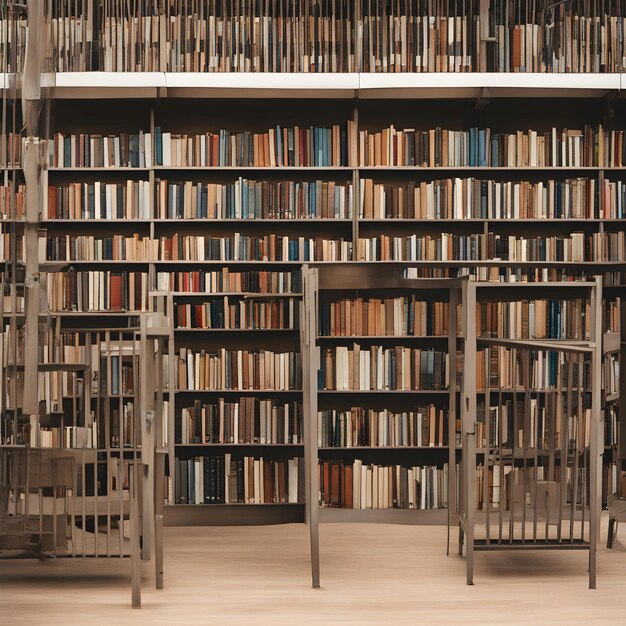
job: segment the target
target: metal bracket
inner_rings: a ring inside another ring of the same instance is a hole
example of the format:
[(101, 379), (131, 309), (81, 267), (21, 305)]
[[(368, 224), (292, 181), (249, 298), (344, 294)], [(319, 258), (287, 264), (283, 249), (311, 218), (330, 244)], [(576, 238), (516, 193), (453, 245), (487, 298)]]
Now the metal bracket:
[(480, 94), (476, 100), (474, 107), (474, 111), (483, 111), (490, 102), (490, 93), (489, 88), (483, 87)]

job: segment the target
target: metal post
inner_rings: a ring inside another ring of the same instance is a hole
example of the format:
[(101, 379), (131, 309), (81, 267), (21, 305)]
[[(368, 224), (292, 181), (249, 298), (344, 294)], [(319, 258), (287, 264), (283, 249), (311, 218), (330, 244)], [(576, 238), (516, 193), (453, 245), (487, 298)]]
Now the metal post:
[(601, 459), (601, 451), (599, 442), (603, 441), (603, 425), (601, 407), (602, 384), (601, 379), (602, 351), (602, 280), (601, 276), (596, 276), (591, 298), (591, 340), (593, 349), (592, 354), (591, 422), (590, 435), (590, 486), (589, 557), (589, 589), (596, 589), (596, 560), (599, 520), (601, 508), (601, 484), (602, 476), (599, 470)]
[(302, 336), (303, 362), (306, 366), (303, 375), (303, 393), (305, 428), (305, 468), (307, 520), (309, 525), (312, 585), (315, 589), (320, 587), (319, 538), (319, 526), (318, 522), (319, 504), (317, 445), (317, 394), (318, 350), (316, 346), (317, 324), (317, 315), (318, 277), (317, 270), (304, 265), (302, 270), (303, 284), (303, 300), (305, 313), (304, 322), (304, 331)]
[[(132, 605), (132, 608), (141, 608), (141, 566), (139, 541), (140, 529), (138, 499), (137, 462), (132, 462), (129, 467), (130, 508), (131, 560)], [(124, 461), (119, 461), (121, 466)]]
[(463, 286), (463, 302), (465, 343), (461, 403), (461, 412), (463, 439), (462, 464), (462, 477), (465, 495), (465, 532), (467, 585), (473, 585), (474, 531), (476, 501), (476, 478), (475, 474), (476, 462), (475, 424), (476, 418), (476, 307), (476, 283), (468, 281)]
[(40, 300), (38, 234), (43, 197), (42, 188), (42, 172), (44, 164), (44, 144), (39, 138), (39, 118), (41, 106), (41, 80), (42, 64), (40, 42), (43, 23), (43, 3), (38, 0), (27, 0), (28, 18), (28, 30), (22, 82), (22, 107), (26, 133), (23, 165), (26, 189), (26, 204), (24, 232), (25, 278), (25, 364), (23, 402), (23, 414), (38, 417), (38, 323)]

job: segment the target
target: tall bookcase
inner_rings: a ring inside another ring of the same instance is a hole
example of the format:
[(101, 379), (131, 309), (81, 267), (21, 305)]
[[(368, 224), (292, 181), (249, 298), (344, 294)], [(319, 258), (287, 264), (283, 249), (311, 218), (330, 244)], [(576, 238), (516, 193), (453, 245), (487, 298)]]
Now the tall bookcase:
[[(619, 49), (609, 63), (584, 65), (591, 73), (574, 73), (574, 66), (537, 68), (547, 73), (518, 71), (523, 56), (503, 55), (506, 44), (515, 49), (515, 33), (507, 27), (541, 19), (541, 25), (568, 13), (564, 6), (547, 15), (531, 16), (524, 1), (509, 21), (500, 2), (489, 15), (490, 2), (467, 3), (470, 27), (455, 23), (451, 32), (465, 33), (460, 40), (472, 46), (469, 64), (445, 58), (445, 45), (438, 51), (439, 60), (414, 72), (382, 62), (390, 38), (380, 36), (374, 62), (369, 18), (397, 17), (402, 5), (360, 1), (352, 4), (312, 1), (298, 4), (298, 17), (314, 9), (320, 20), (335, 9), (341, 23), (336, 31), (303, 27), (308, 53), (322, 54), (339, 48), (316, 46), (326, 31), (345, 55), (342, 62), (303, 68), (270, 66), (194, 69), (166, 28), (167, 42), (155, 37), (148, 57), (137, 47), (138, 58), (147, 63), (125, 68), (144, 71), (84, 71), (122, 68), (132, 56), (122, 54), (122, 40), (103, 38), (93, 2), (81, 7), (96, 21), (79, 23), (97, 25), (68, 56), (51, 47), (51, 73), (45, 77), (51, 101), (50, 137), (57, 133), (149, 133), (148, 152), (156, 155), (159, 133), (199, 133), (223, 131), (263, 131), (276, 127), (341, 125), (347, 137), (355, 140), (349, 160), (338, 165), (275, 166), (171, 166), (151, 160), (131, 167), (49, 167), (47, 188), (76, 184), (141, 182), (146, 205), (132, 217), (63, 218), (43, 216), (46, 239), (67, 235), (104, 237), (135, 234), (153, 243), (174, 235), (259, 236), (269, 234), (342, 240), (353, 246), (345, 262), (363, 262), (362, 240), (384, 237), (427, 236), (524, 237), (623, 234), (625, 222), (623, 204), (619, 216), (533, 217), (373, 217), (360, 214), (367, 181), (390, 188), (450, 179), (470, 179), (535, 183), (585, 178), (597, 186), (624, 182), (624, 159), (617, 165), (556, 164), (542, 165), (439, 164), (416, 165), (360, 164), (358, 146), (361, 132), (379, 133), (393, 125), (397, 129), (465, 131), (490, 128), (494, 132), (584, 130), (585, 124), (619, 130), (624, 116), (623, 90), (626, 86)], [(165, 514), (167, 523), (245, 523), (304, 520), (304, 503), (176, 504), (176, 461), (227, 454), (286, 461), (304, 455), (306, 440), (278, 444), (260, 443), (177, 442), (183, 409), (219, 401), (234, 403), (244, 396), (302, 404), (302, 390), (294, 389), (230, 389), (170, 390), (174, 421), (169, 424), (170, 486)], [(340, 218), (185, 219), (160, 216), (158, 183), (233, 183), (241, 179), (260, 182), (328, 182), (351, 187), (350, 213)], [(619, 253), (595, 262), (589, 253), (583, 260), (503, 260), (492, 253), (486, 258), (463, 260), (371, 259), (378, 267), (408, 270), (408, 276), (456, 276), (466, 271), (484, 280), (559, 280), (605, 274), (605, 322), (612, 320), (611, 304), (619, 295), (626, 265)], [(148, 258), (68, 261), (74, 271), (108, 271), (120, 274), (115, 283), (141, 282), (145, 300), (150, 289), (163, 289), (159, 275), (180, 271), (209, 270), (299, 272), (304, 260), (163, 260), (152, 252)], [(175, 328), (175, 350), (271, 350), (275, 352), (301, 352), (297, 326), (292, 328)], [(261, 301), (302, 303), (300, 288), (268, 293), (242, 289), (190, 293), (184, 289), (171, 289), (174, 309), (183, 304), (253, 305)], [(128, 300), (58, 313), (67, 330), (88, 323), (105, 328), (124, 328), (136, 314)], [(66, 42), (64, 23), (54, 22), (56, 44)], [(448, 37), (436, 19), (430, 37)], [(106, 57), (101, 47), (113, 40), (120, 47)], [(14, 82), (8, 66), (1, 82), (7, 90)], [(451, 5), (445, 7), (447, 19), (460, 17)], [(270, 3), (263, 10), (273, 11), (279, 5)], [(202, 26), (193, 31), (203, 41)], [(312, 266), (326, 261), (306, 259)], [(238, 48), (243, 55), (256, 48)], [(73, 25), (71, 10), (66, 23)], [(610, 1), (601, 6), (613, 10)]]
[[(351, 165), (295, 167), (227, 166), (218, 167), (146, 165), (142, 167), (92, 168), (51, 167), (48, 173), (48, 187), (73, 183), (144, 181), (148, 190), (149, 216), (129, 219), (50, 219), (41, 221), (49, 236), (68, 234), (104, 236), (136, 234), (154, 241), (177, 234), (227, 236), (237, 233), (252, 235), (276, 234), (341, 239), (352, 243), (352, 261), (360, 261), (356, 241), (384, 234), (388, 236), (458, 234), (532, 236), (551, 234), (623, 232), (624, 218), (524, 218), (516, 219), (480, 218), (361, 218), (362, 180), (398, 186), (447, 178), (472, 177), (505, 181), (531, 181), (585, 177), (601, 185), (603, 180), (623, 180), (623, 167), (577, 166), (548, 167), (536, 166), (368, 166)], [(85, 96), (105, 95), (111, 91), (85, 88), (53, 102), (52, 131), (67, 133), (86, 131), (105, 133), (136, 132), (140, 129), (150, 134), (154, 155), (157, 132), (194, 133), (222, 130), (262, 131), (275, 126), (347, 124), (351, 120), (353, 136), (363, 130), (377, 132), (393, 123), (398, 128), (431, 129), (445, 124), (448, 128), (489, 127), (502, 130), (525, 128), (546, 130), (559, 123), (568, 128), (581, 128), (591, 120), (616, 124), (621, 116), (605, 117), (605, 103), (594, 90), (592, 98), (579, 91), (576, 98), (555, 98), (553, 89), (541, 98), (496, 98), (476, 109), (476, 101), (456, 95), (456, 91), (440, 88), (437, 95), (450, 95), (446, 100), (432, 99), (428, 89), (421, 100), (399, 98), (375, 99), (285, 99), (286, 91), (239, 87), (238, 99), (205, 97), (163, 97), (134, 99), (132, 89), (125, 94), (130, 97), (99, 101)], [(157, 217), (158, 181), (173, 183), (233, 183), (241, 179), (262, 182), (323, 180), (352, 186), (351, 213), (346, 218), (187, 219)], [(624, 261), (543, 261), (493, 260), (463, 261), (440, 260), (376, 261), (381, 266), (411, 268), (411, 275), (456, 275), (468, 270), (481, 278), (550, 280), (604, 273), (617, 280), (624, 269)], [(303, 261), (167, 260), (152, 258), (132, 261), (66, 261), (76, 270), (145, 271), (150, 286), (162, 289), (157, 276), (166, 272), (227, 269), (231, 271), (299, 271)], [(297, 327), (290, 329), (175, 329), (175, 348), (222, 349), (268, 349), (299, 352)], [(241, 506), (176, 505), (172, 482), (166, 516), (167, 523), (213, 523), (239, 520), (244, 522), (303, 519), (303, 505), (250, 506), (245, 509), (259, 512), (240, 514)], [(302, 443), (275, 446), (268, 444), (178, 444), (174, 441), (175, 458), (188, 459), (215, 450), (217, 456), (230, 450), (289, 459), (302, 453)], [(273, 391), (219, 390), (177, 390), (175, 397), (175, 420), (197, 400), (251, 396), (301, 401), (300, 389)], [(203, 303), (225, 298), (230, 303), (250, 299), (302, 302), (300, 292), (273, 294), (242, 292), (188, 293), (172, 290), (174, 305)], [(132, 311), (62, 312), (66, 326), (74, 324), (73, 318), (87, 317), (94, 322), (125, 324)], [(607, 306), (619, 293), (619, 285), (605, 287)], [(201, 90), (187, 95), (201, 96)]]

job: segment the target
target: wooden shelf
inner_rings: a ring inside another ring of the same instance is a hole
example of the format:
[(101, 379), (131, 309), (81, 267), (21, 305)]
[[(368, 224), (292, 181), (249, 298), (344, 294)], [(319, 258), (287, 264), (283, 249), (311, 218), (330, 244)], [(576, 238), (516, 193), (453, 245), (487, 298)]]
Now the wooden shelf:
[(448, 513), (447, 509), (422, 510), (418, 509), (346, 509), (326, 507), (319, 507), (319, 523), (374, 523), (420, 525), (435, 525), (446, 524), (448, 519)]
[[(620, 73), (487, 73), (476, 72), (458, 73), (259, 73), (127, 72), (60, 72), (44, 76), (43, 84), (52, 88), (50, 92), (52, 98), (171, 98), (194, 97), (231, 98), (338, 98), (342, 99), (477, 98), (486, 88), (490, 98), (509, 97), (576, 97), (597, 98), (626, 88), (626, 78)], [(8, 75), (0, 84), (7, 84)]]

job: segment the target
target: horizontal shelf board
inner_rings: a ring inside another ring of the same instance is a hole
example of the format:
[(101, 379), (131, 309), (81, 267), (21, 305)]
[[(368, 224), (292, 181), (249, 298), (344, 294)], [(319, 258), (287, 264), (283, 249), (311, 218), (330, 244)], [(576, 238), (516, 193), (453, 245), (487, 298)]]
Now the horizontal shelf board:
[(427, 172), (446, 171), (482, 171), (505, 172), (511, 171), (528, 172), (526, 171), (553, 172), (569, 171), (576, 172), (585, 171), (596, 172), (609, 170), (624, 171), (626, 167), (614, 166), (529, 166), (469, 166), (451, 165), (429, 166), (393, 165), (387, 166), (376, 165), (372, 166), (356, 166), (354, 169), (367, 172), (378, 171), (407, 171), (412, 172), (423, 171)]
[(279, 507), (294, 506), (303, 507), (305, 503), (301, 502), (294, 503), (290, 502), (278, 503), (248, 503), (239, 502), (235, 503), (222, 503), (210, 504), (206, 503), (202, 504), (181, 504), (165, 505), (169, 507), (200, 507), (213, 508), (224, 507), (222, 508), (231, 507)]
[[(386, 98), (431, 97), (447, 98), (478, 97), (483, 89), (489, 89), (489, 97), (554, 97), (561, 96), (598, 97), (608, 92), (626, 88), (626, 78), (618, 73), (511, 73), (497, 72), (437, 73), (282, 73), (242, 72), (222, 73), (164, 72), (59, 72), (44, 75), (42, 84), (53, 88), (50, 95), (59, 98), (131, 97), (178, 97), (182, 96), (245, 97), (293, 97)], [(12, 75), (6, 74), (0, 82), (0, 88), (11, 83)]]
[(448, 335), (333, 335), (316, 336), (316, 340), (323, 341), (345, 341), (349, 340), (362, 341), (392, 341), (396, 340), (403, 341), (436, 341), (447, 340), (449, 339)]
[(87, 224), (91, 225), (102, 224), (117, 224), (121, 225), (130, 224), (150, 224), (153, 220), (149, 218), (111, 218), (93, 219), (90, 218), (86, 219), (41, 219), (41, 225), (56, 225), (69, 224), (73, 225), (80, 224)]
[(241, 218), (223, 218), (218, 219), (206, 218), (182, 218), (178, 219), (164, 218), (156, 218), (152, 221), (156, 224), (174, 224), (180, 226), (181, 222), (187, 224), (266, 224), (332, 224), (353, 224), (352, 218), (251, 218), (243, 217)]
[(183, 449), (186, 448), (280, 448), (301, 448), (305, 445), (301, 443), (295, 444), (279, 444), (257, 443), (190, 443), (188, 444), (176, 443), (174, 447)]
[(327, 166), (259, 166), (254, 165), (250, 166), (231, 165), (233, 166), (178, 166), (154, 165), (151, 169), (158, 171), (291, 171), (314, 172), (326, 172), (341, 171), (352, 172), (355, 168), (351, 166), (335, 166), (331, 165)]
[(489, 542), (485, 539), (474, 539), (474, 549), (477, 551), (512, 550), (589, 550), (590, 546), (588, 542), (580, 539), (575, 539), (571, 541), (564, 539), (561, 542), (556, 539), (538, 539), (535, 543), (530, 536), (525, 542), (520, 539), (515, 539), (509, 542), (504, 539), (501, 543), (493, 539)]
[(263, 299), (286, 298), (302, 298), (303, 294), (301, 293), (279, 293), (275, 294), (271, 293), (243, 292), (171, 292), (172, 297), (207, 297), (211, 298), (216, 297), (230, 297), (253, 298)]
[(96, 167), (86, 166), (82, 167), (76, 166), (70, 166), (66, 167), (48, 167), (47, 172), (145, 172), (149, 172), (151, 168), (149, 167), (138, 167), (122, 166), (106, 167), (102, 166)]
[(319, 507), (319, 523), (379, 523), (412, 524), (447, 524), (448, 516), (448, 509), (432, 509), (428, 510), (412, 509), (346, 509), (326, 507)]
[(302, 390), (265, 390), (256, 389), (234, 390), (227, 390), (222, 389), (218, 390), (176, 390), (175, 394), (298, 394), (302, 393)]
[(384, 218), (380, 219), (372, 218), (359, 218), (358, 222), (361, 224), (391, 224), (395, 223), (402, 224), (421, 224), (425, 223), (432, 224), (441, 223), (445, 224), (478, 223), (505, 224), (509, 225), (512, 224), (543, 223), (567, 225), (573, 223), (614, 223), (619, 224), (626, 223), (626, 218), (614, 218), (609, 219), (595, 218), (430, 218)]
[(347, 452), (358, 453), (358, 451), (393, 451), (397, 450), (404, 451), (447, 451), (449, 446), (356, 446), (330, 447), (326, 446), (324, 447), (318, 447), (318, 452)]
[(426, 395), (437, 394), (449, 394), (449, 390), (318, 390), (318, 394), (352, 394), (356, 395), (367, 394), (420, 394)]
[(267, 329), (235, 329), (213, 328), (185, 328), (177, 327), (173, 330), (178, 333), (191, 332), (191, 333), (200, 332), (206, 333), (207, 332), (236, 333), (264, 333), (268, 332), (273, 333), (296, 333), (300, 332), (300, 329), (277, 329), (273, 328)]

